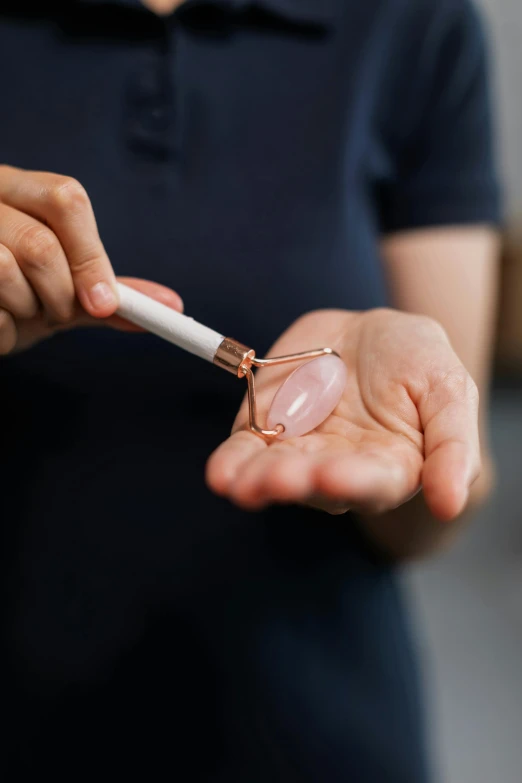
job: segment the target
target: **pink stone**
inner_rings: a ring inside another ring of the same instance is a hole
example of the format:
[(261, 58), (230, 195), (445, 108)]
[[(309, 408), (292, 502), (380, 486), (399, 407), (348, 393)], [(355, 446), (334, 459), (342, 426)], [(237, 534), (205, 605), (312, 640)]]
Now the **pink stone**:
[(277, 391), (268, 414), (267, 425), (269, 429), (274, 429), (277, 424), (282, 424), (286, 430), (278, 437), (282, 439), (301, 436), (313, 430), (328, 418), (340, 401), (347, 381), (347, 368), (343, 361), (335, 355), (326, 355), (310, 361), (295, 370)]

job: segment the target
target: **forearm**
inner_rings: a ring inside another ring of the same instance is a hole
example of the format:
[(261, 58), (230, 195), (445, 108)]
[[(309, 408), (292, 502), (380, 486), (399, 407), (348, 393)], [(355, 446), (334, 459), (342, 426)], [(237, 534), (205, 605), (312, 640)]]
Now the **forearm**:
[(448, 523), (439, 521), (430, 513), (421, 492), (408, 502), (398, 508), (378, 516), (362, 516), (358, 519), (363, 529), (373, 543), (388, 556), (399, 561), (423, 558), (434, 554), (449, 547), (492, 491), (494, 484), (494, 467), (490, 458), (486, 457), (483, 461), (482, 473), (472, 487), (468, 504), (464, 512), (456, 519)]
[(392, 237), (383, 243), (383, 255), (393, 303), (399, 310), (426, 314), (443, 325), (456, 352), (477, 384), (481, 398), (480, 423), (483, 460), (482, 473), (473, 486), (465, 512), (456, 521), (443, 524), (430, 514), (420, 494), (407, 504), (378, 518), (363, 520), (363, 526), (377, 544), (398, 558), (422, 557), (449, 545), (490, 492), (494, 482), (494, 470), (488, 447), (487, 428), (490, 374), (494, 341), (499, 263), (499, 238), (495, 231), (486, 227), (454, 228), (419, 231)]

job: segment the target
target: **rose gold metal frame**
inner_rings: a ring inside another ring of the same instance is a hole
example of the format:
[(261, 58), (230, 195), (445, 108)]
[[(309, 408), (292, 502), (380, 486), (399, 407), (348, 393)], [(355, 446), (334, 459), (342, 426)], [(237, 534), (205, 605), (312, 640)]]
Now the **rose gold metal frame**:
[(284, 431), (284, 425), (277, 424), (274, 430), (266, 430), (260, 427), (257, 420), (257, 412), (255, 382), (253, 367), (262, 368), (312, 359), (325, 355), (338, 355), (332, 348), (324, 348), (277, 357), (262, 359), (255, 357), (255, 351), (240, 343), (230, 338), (225, 338), (219, 347), (214, 358), (215, 364), (240, 378), (245, 377), (247, 381), (249, 416), (249, 427), (252, 432), (270, 442)]

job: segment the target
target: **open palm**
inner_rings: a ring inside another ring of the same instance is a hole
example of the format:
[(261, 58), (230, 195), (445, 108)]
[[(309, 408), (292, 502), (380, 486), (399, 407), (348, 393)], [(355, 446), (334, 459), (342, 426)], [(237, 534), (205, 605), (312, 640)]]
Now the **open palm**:
[[(454, 352), (441, 326), (430, 319), (385, 309), (359, 313), (340, 311), (321, 311), (308, 314), (293, 324), (274, 345), (269, 355), (281, 355), (328, 345), (337, 351), (348, 367), (348, 381), (342, 400), (331, 416), (319, 428), (304, 436), (267, 444), (247, 429), (248, 414), (245, 402), (240, 410), (231, 435), (210, 458), (206, 477), (212, 490), (253, 511), (272, 503), (306, 503), (336, 514), (352, 509), (375, 514), (398, 507), (422, 488), (429, 508), (439, 519), (450, 519), (458, 515), (466, 504), (470, 487), (480, 473), (480, 453), (478, 427), (478, 395), (476, 386)], [(288, 365), (259, 370), (256, 378), (259, 416), (264, 420), (275, 393), (288, 374)]]

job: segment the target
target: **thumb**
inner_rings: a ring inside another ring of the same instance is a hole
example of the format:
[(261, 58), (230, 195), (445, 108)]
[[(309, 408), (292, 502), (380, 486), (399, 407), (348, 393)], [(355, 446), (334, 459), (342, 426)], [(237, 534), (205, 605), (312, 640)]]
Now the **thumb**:
[[(158, 283), (143, 279), (123, 277), (117, 277), (119, 282), (179, 312), (183, 312), (183, 302), (180, 296), (171, 289)], [(80, 307), (77, 316), (71, 326), (73, 327), (84, 326), (108, 326), (117, 330), (133, 332), (142, 332), (142, 329), (126, 320), (116, 314), (105, 319), (100, 319), (92, 317)]]
[[(39, 313), (36, 318), (16, 322), (14, 326), (17, 339), (13, 352), (17, 353), (26, 349), (59, 331), (66, 331), (79, 327), (93, 327), (108, 326), (122, 331), (139, 332), (143, 330), (116, 315), (103, 319), (95, 318), (89, 315), (78, 302), (76, 316), (69, 324), (51, 324)], [(155, 282), (133, 278), (121, 277), (119, 281), (129, 286), (179, 312), (183, 312), (183, 303), (179, 295), (171, 289)], [(0, 352), (2, 347), (0, 343)]]
[(419, 409), (424, 430), (425, 448), (425, 460), (422, 476), (422, 482), (425, 499), (433, 514), (442, 521), (452, 520), (461, 513), (466, 506), (471, 486), (477, 478), (481, 469), (481, 461), (478, 416), (479, 399), (475, 384), (463, 367), (458, 367), (443, 375), (441, 379), (422, 400)]
[[(183, 312), (184, 306), (181, 297), (171, 289), (158, 283), (146, 280), (135, 278), (119, 277), (117, 281), (179, 312)], [(113, 315), (102, 323), (116, 329), (139, 332), (144, 330), (117, 315)]]

